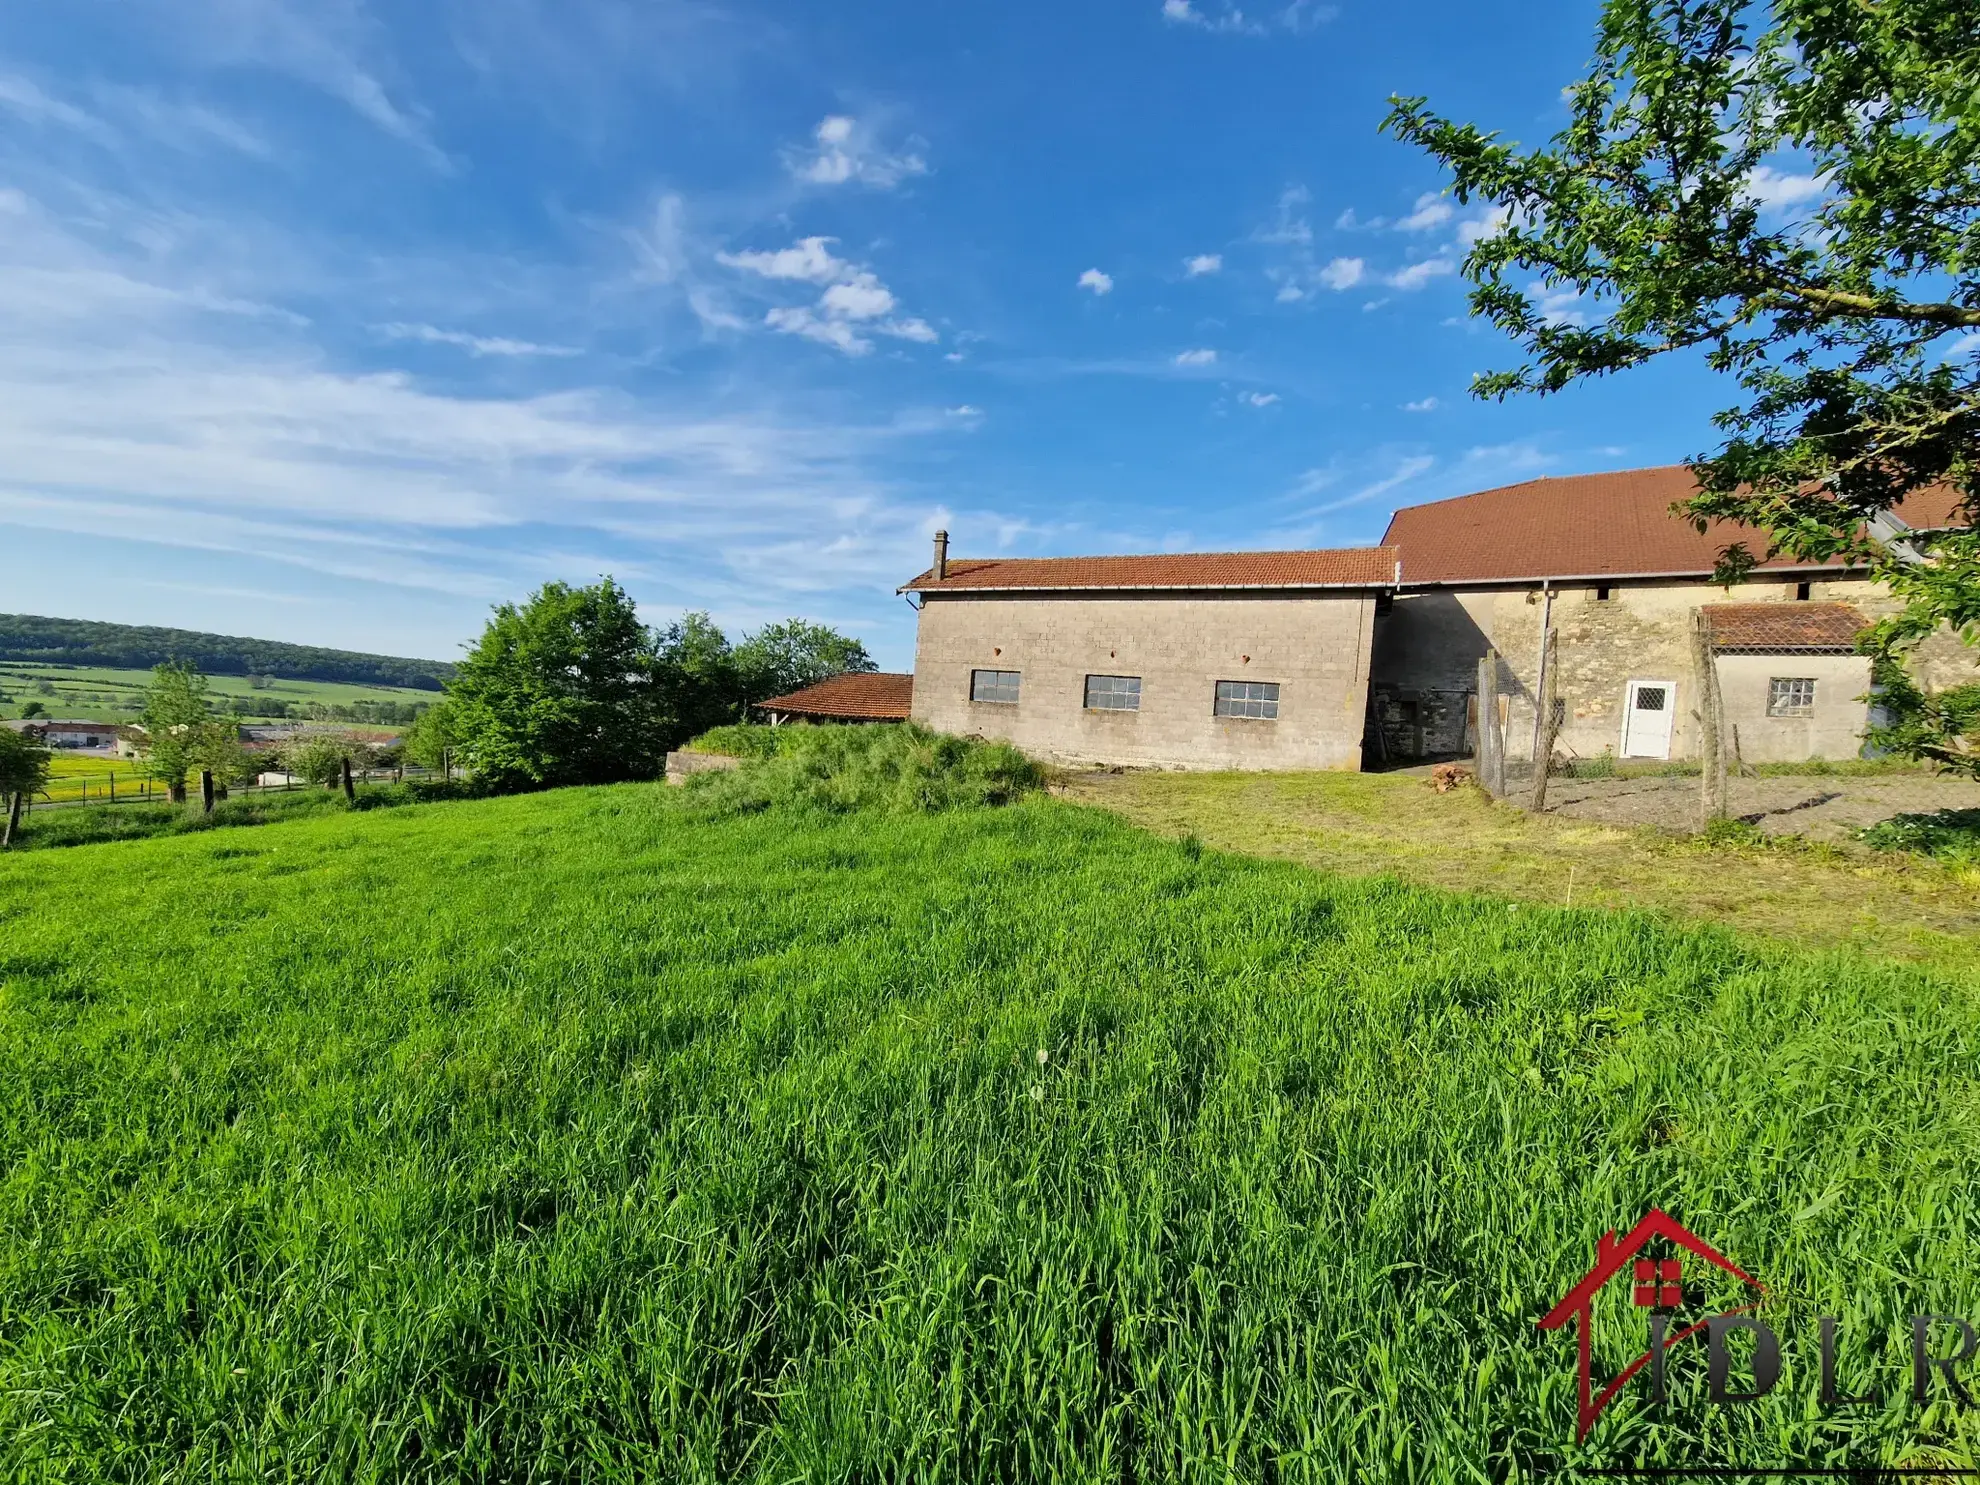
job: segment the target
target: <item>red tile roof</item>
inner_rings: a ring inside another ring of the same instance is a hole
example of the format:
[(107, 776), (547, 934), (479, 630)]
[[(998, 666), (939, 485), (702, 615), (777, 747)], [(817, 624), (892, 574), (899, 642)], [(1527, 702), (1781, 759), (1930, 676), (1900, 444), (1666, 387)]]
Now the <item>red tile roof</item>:
[(1866, 619), (1848, 603), (1779, 602), (1703, 605), (1703, 611), (1710, 621), (1714, 648), (1721, 651), (1754, 650), (1853, 651), (1855, 635), (1866, 626)]
[(910, 714), (913, 679), (912, 674), (886, 673), (854, 673), (837, 676), (790, 694), (756, 703), (760, 709), (795, 715), (844, 720), (906, 720)]
[[(1427, 584), (1711, 573), (1722, 548), (1742, 539), (1757, 556), (1766, 549), (1764, 537), (1748, 528), (1721, 522), (1704, 534), (1670, 512), (1670, 505), (1695, 493), (1697, 486), (1689, 467), (1677, 466), (1541, 479), (1396, 511), (1383, 540), (1402, 551), (1404, 583)], [(1959, 497), (1948, 487), (1939, 487), (1914, 494), (1897, 513), (1912, 526), (1942, 526), (1957, 519)], [(1790, 570), (1821, 565), (1781, 557), (1761, 564), (1766, 570)]]
[(1387, 547), (1322, 550), (973, 560), (950, 559), (945, 577), (937, 578), (932, 568), (903, 586), (900, 591), (940, 592), (953, 591), (1176, 589), (1251, 589), (1364, 588), (1392, 585), (1399, 553)]

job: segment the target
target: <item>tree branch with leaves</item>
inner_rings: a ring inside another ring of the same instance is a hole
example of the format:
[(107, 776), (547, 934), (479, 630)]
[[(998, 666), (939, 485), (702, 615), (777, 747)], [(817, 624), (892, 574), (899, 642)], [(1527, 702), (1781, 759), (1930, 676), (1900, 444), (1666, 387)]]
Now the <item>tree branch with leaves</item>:
[[(1395, 98), (1384, 128), (1446, 164), (1459, 202), (1489, 204), (1488, 226), (1464, 259), (1473, 307), (1526, 351), (1525, 365), (1476, 378), (1475, 395), (1545, 394), (1687, 349), (1738, 382), (1747, 400), (1717, 416), (1722, 445), (1691, 460), (1701, 491), (1680, 510), (1705, 531), (1715, 519), (1742, 522), (1764, 536), (1761, 552), (1735, 541), (1721, 553), (1721, 576), (1738, 580), (1764, 559), (1843, 560), (1882, 581), (1902, 607), (1867, 634), (1893, 720), (1876, 740), (1905, 753), (1980, 775), (1980, 709), (1950, 691), (1934, 697), (1904, 674), (1907, 652), (1944, 625), (1975, 644), (1980, 636), (1980, 288), (1980, 26), (1966, 0), (1607, 0), (1589, 74), (1568, 90), (1570, 122), (1546, 147), (1527, 150), (1433, 113), (1424, 98)], [(1905, 498), (1935, 486), (1951, 491), (1950, 520), (1904, 521)], [(1543, 308), (1571, 289), (1577, 309)]]

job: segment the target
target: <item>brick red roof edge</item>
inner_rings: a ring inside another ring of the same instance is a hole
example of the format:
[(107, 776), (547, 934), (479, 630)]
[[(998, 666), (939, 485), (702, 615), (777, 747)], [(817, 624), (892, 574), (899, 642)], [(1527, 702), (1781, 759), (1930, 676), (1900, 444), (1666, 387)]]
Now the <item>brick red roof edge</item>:
[(1357, 588), (1393, 586), (1399, 552), (1390, 547), (1295, 551), (993, 559), (950, 559), (945, 577), (937, 578), (932, 567), (901, 587), (900, 592), (1150, 589), (1292, 589), (1326, 587)]
[[(1749, 528), (1718, 522), (1705, 534), (1670, 513), (1670, 505), (1695, 493), (1697, 485), (1689, 467), (1676, 465), (1619, 472), (1544, 478), (1399, 510), (1391, 518), (1383, 542), (1401, 549), (1405, 585), (1636, 576), (1686, 576), (1712, 573), (1722, 548), (1742, 540), (1757, 554), (1765, 549), (1764, 537)], [(1917, 491), (1895, 513), (1913, 527), (1943, 526), (1957, 521), (1960, 497), (1948, 486)], [(1787, 571), (1837, 565), (1778, 558), (1761, 564), (1762, 570)]]
[(906, 720), (910, 716), (913, 678), (910, 673), (845, 673), (787, 695), (756, 703), (759, 709), (800, 715), (853, 720)]
[(1703, 611), (1710, 621), (1714, 649), (1721, 650), (1811, 650), (1853, 651), (1855, 637), (1867, 624), (1860, 611), (1845, 603), (1781, 602), (1703, 605)]

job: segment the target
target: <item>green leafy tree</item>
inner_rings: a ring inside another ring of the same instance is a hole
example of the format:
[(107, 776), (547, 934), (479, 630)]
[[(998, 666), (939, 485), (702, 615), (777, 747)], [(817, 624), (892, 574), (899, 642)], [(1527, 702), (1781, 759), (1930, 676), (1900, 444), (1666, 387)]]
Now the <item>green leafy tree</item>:
[(796, 618), (766, 626), (747, 636), (734, 650), (734, 663), (743, 701), (752, 702), (783, 695), (840, 674), (873, 672), (878, 668), (861, 642), (822, 625)]
[(742, 716), (742, 680), (734, 647), (707, 613), (697, 611), (656, 632), (654, 664), (658, 712), (669, 746), (674, 746), (714, 727), (737, 721)]
[(448, 765), (453, 750), (459, 747), (456, 710), (451, 702), (443, 701), (422, 709), (405, 735), (403, 742), (404, 754), (414, 762), (429, 769), (439, 770)]
[(166, 784), (171, 801), (184, 802), (188, 774), (197, 768), (210, 743), (208, 730), (214, 719), (206, 695), (206, 678), (192, 662), (172, 660), (154, 666), (152, 683), (146, 690), (141, 718), (143, 735), (137, 750), (153, 777)]
[(38, 701), (30, 701), (21, 706), (20, 715), (22, 719), (28, 719), (40, 717), (45, 715), (45, 709), (42, 703)]
[(333, 733), (312, 733), (291, 743), (279, 753), (285, 772), (310, 782), (332, 788), (340, 782), (346, 761), (355, 772), (371, 765), (375, 757), (368, 745), (356, 739)]
[(463, 757), (478, 777), (499, 788), (586, 783), (655, 776), (662, 768), (667, 737), (655, 677), (653, 642), (628, 595), (608, 577), (593, 586), (574, 588), (558, 581), (544, 585), (524, 605), (498, 605), (479, 642), (460, 665), (448, 693)]
[[(1702, 492), (1682, 509), (1705, 530), (1712, 517), (1743, 521), (1766, 535), (1763, 553), (1729, 545), (1721, 574), (1736, 579), (1765, 557), (1845, 558), (1869, 568), (1904, 605), (1868, 641), (1888, 682), (1911, 647), (1944, 624), (1973, 644), (1980, 624), (1980, 340), (1980, 25), (1968, 0), (1607, 0), (1590, 73), (1568, 91), (1571, 121), (1549, 146), (1527, 151), (1431, 112), (1424, 98), (1396, 98), (1384, 126), (1449, 166), (1458, 200), (1492, 206), (1465, 262), (1473, 307), (1525, 349), (1526, 365), (1475, 379), (1477, 396), (1548, 392), (1688, 349), (1739, 381), (1747, 400), (1717, 417), (1724, 443), (1692, 461)], [(1892, 686), (1890, 741), (1906, 752), (1980, 774), (1980, 737), (1954, 730), (1971, 708), (1932, 706), (1917, 686)], [(1955, 491), (1960, 510), (1948, 528), (1907, 530), (1884, 519), (1908, 494), (1943, 481)]]
[(0, 849), (9, 846), (25, 800), (46, 787), (51, 767), (50, 751), (37, 741), (12, 728), (0, 728), (0, 810), (5, 814), (0, 820)]

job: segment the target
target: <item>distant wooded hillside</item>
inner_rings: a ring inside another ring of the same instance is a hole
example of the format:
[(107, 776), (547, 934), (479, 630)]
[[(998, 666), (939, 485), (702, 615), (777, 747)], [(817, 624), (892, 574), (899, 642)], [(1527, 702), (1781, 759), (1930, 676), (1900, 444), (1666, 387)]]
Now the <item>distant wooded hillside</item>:
[(248, 675), (412, 688), (438, 692), (455, 667), (445, 662), (378, 655), (175, 629), (23, 615), (0, 615), (0, 659), (142, 669), (170, 659), (189, 660), (211, 675)]

